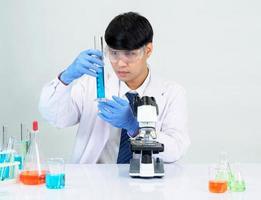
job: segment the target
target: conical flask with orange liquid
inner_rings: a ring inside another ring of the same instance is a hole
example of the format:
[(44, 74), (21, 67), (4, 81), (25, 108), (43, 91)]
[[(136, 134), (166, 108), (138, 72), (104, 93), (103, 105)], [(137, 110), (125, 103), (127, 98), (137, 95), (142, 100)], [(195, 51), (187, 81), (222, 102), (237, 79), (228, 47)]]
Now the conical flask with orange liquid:
[(42, 168), (43, 166), (41, 162), (43, 158), (41, 157), (40, 156), (39, 146), (38, 139), (38, 131), (39, 133), (38, 127), (38, 123), (37, 121), (33, 121), (33, 125), (31, 135), (30, 143), (29, 148), (24, 160), (24, 167), (19, 176), (20, 182), (27, 185), (35, 185), (44, 184), (45, 182), (46, 171)]

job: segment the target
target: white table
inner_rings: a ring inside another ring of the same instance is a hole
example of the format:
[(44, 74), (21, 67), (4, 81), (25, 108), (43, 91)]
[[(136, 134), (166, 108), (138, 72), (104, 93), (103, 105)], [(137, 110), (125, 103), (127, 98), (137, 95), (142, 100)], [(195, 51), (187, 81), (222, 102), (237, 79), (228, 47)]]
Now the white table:
[(233, 193), (227, 192), (223, 194), (214, 194), (208, 192), (208, 164), (192, 164), (188, 165), (170, 164), (165, 164), (165, 177), (156, 179), (145, 179), (129, 178), (128, 173), (129, 165), (105, 165), (101, 164), (93, 165), (66, 165), (66, 185), (65, 189), (59, 190), (51, 190), (46, 188), (45, 185), (37, 186), (29, 186), (18, 184), (0, 185), (0, 200), (18, 199), (35, 200), (39, 199), (54, 200), (59, 199), (64, 200), (68, 199), (73, 200), (86, 199), (90, 200), (99, 199), (128, 200), (151, 199), (160, 200), (169, 199), (173, 200), (177, 199), (182, 200), (201, 200), (205, 199), (210, 200), (256, 200), (261, 199), (261, 185), (259, 181), (261, 180), (261, 163), (259, 164), (242, 164), (241, 166), (247, 188), (245, 192), (237, 193)]

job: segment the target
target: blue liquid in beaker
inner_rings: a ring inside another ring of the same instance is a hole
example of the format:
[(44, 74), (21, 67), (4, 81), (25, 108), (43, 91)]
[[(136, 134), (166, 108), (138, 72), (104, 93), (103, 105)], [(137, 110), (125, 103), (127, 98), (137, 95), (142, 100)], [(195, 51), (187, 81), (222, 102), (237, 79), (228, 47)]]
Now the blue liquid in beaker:
[[(8, 166), (4, 166), (6, 167), (0, 167), (0, 179), (1, 179), (0, 181), (6, 179), (10, 178), (9, 177), (9, 173), (10, 167)], [(1, 152), (0, 157), (0, 163), (4, 163), (2, 164), (9, 163), (10, 161), (10, 157), (9, 153), (7, 153)]]
[(103, 98), (105, 98), (105, 92), (104, 77), (104, 67), (99, 67), (103, 70), (100, 72), (99, 72), (97, 77), (96, 78), (96, 83), (97, 93), (97, 97), (98, 99)]
[(23, 159), (21, 155), (16, 154), (14, 157), (14, 161), (18, 161), (20, 163), (19, 166), (19, 170), (23, 169)]
[(61, 189), (65, 187), (65, 175), (64, 173), (60, 174), (51, 174), (47, 173), (46, 176), (46, 187), (49, 189)]

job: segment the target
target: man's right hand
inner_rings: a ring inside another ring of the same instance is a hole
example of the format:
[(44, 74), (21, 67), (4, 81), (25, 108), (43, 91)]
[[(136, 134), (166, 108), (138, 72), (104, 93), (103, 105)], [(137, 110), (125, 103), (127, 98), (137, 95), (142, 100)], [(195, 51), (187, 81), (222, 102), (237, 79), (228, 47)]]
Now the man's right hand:
[(68, 68), (63, 72), (62, 73), (59, 78), (63, 83), (67, 85), (71, 83), (72, 81), (81, 77), (82, 75), (87, 74), (91, 76), (97, 77), (98, 73), (101, 72), (100, 66), (101, 67), (105, 66), (102, 60), (102, 52), (98, 50), (94, 50), (90, 49), (82, 52), (80, 54)]

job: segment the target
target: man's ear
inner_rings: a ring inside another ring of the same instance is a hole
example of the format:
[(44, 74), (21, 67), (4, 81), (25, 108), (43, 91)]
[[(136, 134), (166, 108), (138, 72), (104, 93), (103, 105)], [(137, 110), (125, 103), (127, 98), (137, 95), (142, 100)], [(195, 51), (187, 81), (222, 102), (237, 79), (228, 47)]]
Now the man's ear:
[(152, 53), (153, 49), (153, 45), (151, 42), (149, 43), (145, 46), (145, 54), (148, 58)]

